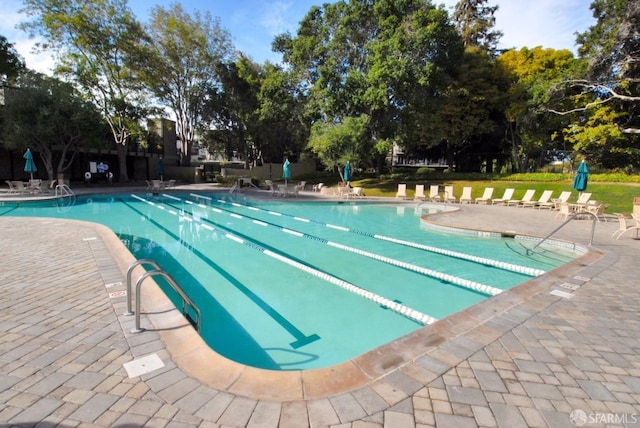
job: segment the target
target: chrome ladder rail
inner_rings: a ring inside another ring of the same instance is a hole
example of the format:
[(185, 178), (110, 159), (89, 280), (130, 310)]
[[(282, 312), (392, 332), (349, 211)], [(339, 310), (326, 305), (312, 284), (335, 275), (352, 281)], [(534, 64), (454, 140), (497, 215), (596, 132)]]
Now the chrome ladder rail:
[(567, 224), (573, 220), (578, 216), (585, 215), (589, 215), (593, 217), (593, 222), (592, 226), (590, 239), (588, 245), (591, 246), (592, 244), (595, 231), (596, 224), (599, 218), (593, 213), (586, 211), (584, 212), (579, 212), (572, 214), (559, 226), (551, 232), (535, 245), (531, 250), (527, 250), (527, 255), (530, 255), (530, 251), (534, 250), (553, 235)]
[[(201, 313), (197, 306), (167, 272), (161, 269), (155, 261), (147, 259), (142, 259), (133, 263), (129, 268), (127, 274), (127, 294), (128, 312), (123, 315), (131, 315), (135, 314), (135, 328), (130, 332), (137, 333), (144, 331), (140, 326), (141, 300), (141, 286), (144, 280), (152, 276), (161, 275), (178, 294), (182, 299), (182, 313), (189, 323), (193, 325), (196, 331), (200, 332), (201, 318)], [(131, 291), (131, 275), (134, 268), (142, 264), (150, 264), (155, 268), (147, 272), (140, 276), (136, 283), (136, 297), (135, 312), (131, 312), (131, 302), (132, 298)], [(196, 315), (196, 320), (192, 319), (188, 311), (188, 307), (192, 308)]]

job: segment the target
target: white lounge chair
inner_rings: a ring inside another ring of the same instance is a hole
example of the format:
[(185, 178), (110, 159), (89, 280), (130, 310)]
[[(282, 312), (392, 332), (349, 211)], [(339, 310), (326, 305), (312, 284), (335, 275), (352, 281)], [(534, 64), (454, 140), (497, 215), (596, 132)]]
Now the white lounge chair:
[(395, 197), (398, 198), (407, 199), (406, 186), (405, 182), (401, 184), (398, 184), (398, 189)]
[(554, 191), (550, 190), (545, 190), (538, 201), (534, 207), (540, 209), (552, 209), (555, 205), (553, 201), (551, 201), (551, 197)]
[(564, 202), (560, 202), (558, 205), (558, 210), (554, 218), (561, 217), (565, 220), (571, 215), (573, 214), (573, 213), (569, 204), (570, 203)]
[(443, 198), (445, 202), (455, 203), (457, 200), (454, 194), (453, 186), (445, 186), (444, 189), (444, 194)]
[(422, 184), (418, 184), (415, 189), (414, 200), (419, 201), (423, 201), (427, 198), (426, 197), (424, 193), (424, 185)]
[(522, 199), (512, 199), (507, 201), (506, 204), (508, 206), (516, 206), (520, 204), (522, 202), (530, 202), (535, 194), (535, 189), (528, 189), (525, 193)]
[(523, 202), (518, 206), (525, 207), (533, 207), (531, 208), (538, 206), (538, 204), (545, 204), (549, 202), (551, 198), (551, 196), (553, 192), (552, 190), (545, 190), (542, 194), (539, 199), (535, 201)]
[(499, 204), (503, 205), (507, 203), (510, 199), (512, 199), (515, 189), (513, 188), (506, 188), (503, 195), (501, 198), (495, 198), (491, 199), (491, 201), (492, 205)]
[(353, 197), (360, 198), (362, 198), (366, 195), (364, 195), (362, 187), (353, 187), (351, 193)]
[(588, 203), (589, 200), (592, 195), (592, 193), (590, 193), (584, 192), (580, 194), (577, 201), (576, 200), (576, 204), (584, 204)]
[(462, 195), (461, 196), (459, 200), (460, 203), (464, 203), (469, 204), (473, 202), (472, 196), (472, 187), (466, 186), (468, 187), (463, 187)]
[(475, 203), (478, 204), (486, 204), (491, 200), (493, 193), (494, 189), (491, 187), (486, 187), (482, 196), (475, 199)]
[(430, 188), (429, 199), (434, 202), (438, 202), (442, 200), (440, 195), (439, 194), (439, 186), (437, 185), (431, 185)]

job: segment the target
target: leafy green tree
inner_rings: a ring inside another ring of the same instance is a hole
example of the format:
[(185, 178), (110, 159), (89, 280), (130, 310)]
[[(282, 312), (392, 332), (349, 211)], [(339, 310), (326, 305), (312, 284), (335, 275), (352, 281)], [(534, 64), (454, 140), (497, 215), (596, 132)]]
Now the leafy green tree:
[[(430, 100), (447, 84), (447, 77), (456, 66), (463, 53), (462, 43), (445, 10), (423, 0), (382, 0), (374, 2), (363, 0), (354, 0), (347, 3), (343, 1), (312, 8), (301, 22), (296, 38), (283, 34), (274, 41), (274, 47), (283, 54), (283, 59), (290, 67), (302, 91), (308, 95), (308, 116), (313, 122), (324, 121), (328, 129), (367, 117), (365, 145), (359, 146), (358, 166), (380, 165), (380, 160), (386, 156), (391, 141), (395, 140), (402, 144), (416, 144), (404, 138), (411, 130), (405, 120), (417, 123), (421, 120), (409, 112), (414, 105), (424, 104), (424, 97)], [(314, 125), (311, 133), (323, 131), (327, 128)]]
[(4, 148), (23, 151), (30, 148), (38, 155), (44, 164), (49, 179), (54, 179), (58, 173), (63, 173), (71, 167), (78, 153), (84, 151), (89, 147), (97, 147), (105, 142), (108, 130), (100, 118), (100, 113), (92, 103), (84, 100), (71, 84), (36, 73), (24, 73), (9, 93), (6, 104), (2, 109)]
[(24, 61), (17, 52), (14, 47), (4, 36), (0, 35), (0, 83), (5, 83), (16, 78), (20, 72), (24, 71), (26, 68)]
[(128, 141), (139, 132), (139, 122), (147, 113), (143, 83), (130, 67), (137, 42), (146, 37), (142, 27), (127, 6), (126, 0), (24, 0), (25, 12), (34, 20), (20, 24), (22, 28), (41, 35), (48, 42), (44, 47), (52, 47), (59, 55), (55, 73), (71, 80), (89, 97), (100, 110), (110, 129), (118, 150), (120, 180), (129, 181), (126, 159)]
[(203, 121), (202, 114), (208, 100), (206, 95), (219, 85), (219, 64), (234, 58), (230, 35), (221, 25), (218, 18), (214, 18), (208, 13), (202, 14), (197, 11), (191, 15), (185, 11), (178, 2), (166, 9), (158, 5), (152, 9), (149, 27), (150, 43), (142, 49), (136, 66), (141, 73), (141, 77), (151, 90), (157, 99), (172, 111), (176, 121), (176, 130), (181, 144), (180, 164), (186, 166), (190, 164), (191, 153), (196, 131)]
[(638, 166), (640, 162), (640, 40), (640, 2), (624, 0), (594, 0), (591, 5), (596, 24), (577, 36), (579, 55), (588, 65), (583, 73), (567, 79), (555, 88), (553, 96), (571, 101), (559, 107), (552, 107), (549, 111), (574, 119), (566, 128), (563, 134), (574, 143), (576, 150), (586, 156), (589, 161), (610, 168), (617, 167)]

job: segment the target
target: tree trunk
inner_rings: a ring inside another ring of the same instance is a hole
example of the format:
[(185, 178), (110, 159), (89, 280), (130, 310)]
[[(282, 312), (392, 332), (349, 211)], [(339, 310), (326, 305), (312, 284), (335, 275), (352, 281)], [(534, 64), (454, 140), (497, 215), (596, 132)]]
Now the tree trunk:
[(123, 144), (117, 144), (118, 150), (119, 171), (120, 175), (119, 180), (122, 182), (128, 182), (129, 180), (127, 169), (127, 146)]

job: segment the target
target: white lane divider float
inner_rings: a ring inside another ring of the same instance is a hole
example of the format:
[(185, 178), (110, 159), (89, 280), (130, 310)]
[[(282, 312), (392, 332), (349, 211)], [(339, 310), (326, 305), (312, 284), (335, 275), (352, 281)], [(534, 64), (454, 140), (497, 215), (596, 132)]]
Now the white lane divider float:
[[(401, 245), (406, 246), (473, 262), (534, 277), (547, 273), (544, 270), (501, 261), (441, 248), (417, 243), (409, 241), (372, 233), (360, 231), (342, 226), (335, 225), (328, 223), (299, 217), (272, 211), (268, 211), (234, 202), (233, 201), (232, 205), (236, 207), (241, 207), (258, 211), (262, 211), (272, 215), (283, 216), (289, 217), (299, 221), (309, 222), (337, 230), (356, 234)], [(190, 196), (209, 200), (213, 199), (206, 196), (191, 193)], [(218, 203), (227, 204), (230, 202), (218, 198)]]
[[(502, 289), (452, 275), (419, 266), (381, 255), (331, 241), (325, 239), (273, 224), (263, 222), (257, 223), (259, 220), (248, 217), (246, 218), (257, 224), (273, 227), (280, 230), (285, 233), (302, 238), (307, 238), (341, 250), (353, 253), (385, 263), (402, 268), (444, 281), (484, 294), (494, 296), (504, 291)], [(242, 218), (237, 213), (227, 210), (227, 214), (236, 218)]]
[[(379, 305), (395, 312), (407, 318), (425, 325), (434, 323), (438, 319), (401, 304), (374, 293), (331, 275), (264, 248), (257, 244), (234, 235), (228, 232), (224, 232), (224, 237), (238, 243), (245, 245), (262, 253), (323, 280), (369, 300)], [(132, 197), (160, 209), (161, 206), (146, 199), (132, 194)], [(216, 228), (204, 222), (202, 226), (208, 230), (214, 231)], [(173, 215), (179, 214), (172, 210)], [(169, 211), (161, 207), (165, 212)]]

